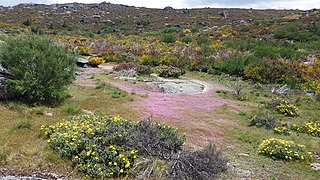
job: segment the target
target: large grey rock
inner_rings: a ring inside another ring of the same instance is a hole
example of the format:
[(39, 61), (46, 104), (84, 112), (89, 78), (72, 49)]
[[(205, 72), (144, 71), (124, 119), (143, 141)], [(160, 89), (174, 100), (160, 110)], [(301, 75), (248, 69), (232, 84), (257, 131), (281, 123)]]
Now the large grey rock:
[(89, 60), (82, 58), (78, 58), (77, 61), (77, 66), (80, 67), (87, 67), (89, 64)]

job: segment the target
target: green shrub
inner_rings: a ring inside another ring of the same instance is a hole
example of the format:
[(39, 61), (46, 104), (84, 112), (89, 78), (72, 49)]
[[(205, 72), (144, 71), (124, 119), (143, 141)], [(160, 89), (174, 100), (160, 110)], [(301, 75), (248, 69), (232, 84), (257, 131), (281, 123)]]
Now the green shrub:
[(111, 89), (111, 97), (114, 98), (120, 98), (122, 95), (122, 91), (116, 88), (115, 87), (112, 91)]
[(294, 116), (299, 116), (299, 113), (297, 107), (292, 104), (287, 100), (286, 99), (282, 99), (276, 98), (278, 99), (272, 99), (269, 103), (268, 101), (267, 107), (268, 107), (277, 111), (281, 114), (284, 114), (285, 116), (296, 117)]
[(305, 133), (311, 135), (311, 136), (320, 137), (320, 121), (310, 122), (311, 121), (307, 122), (306, 122), (303, 124), (294, 123), (291, 128), (291, 130), (296, 131), (294, 132)]
[(256, 46), (253, 50), (254, 55), (261, 58), (264, 57), (269, 57), (273, 59), (279, 58), (278, 57), (278, 53), (277, 48), (273, 46), (266, 45), (264, 46)]
[(178, 68), (171, 66), (161, 65), (163, 66), (159, 66), (156, 71), (157, 71), (157, 72), (160, 77), (164, 77), (166, 78), (170, 77), (177, 78), (185, 73), (184, 72), (184, 71)]
[(199, 37), (195, 39), (197, 40), (196, 41), (198, 45), (209, 45), (210, 44), (210, 40), (208, 38), (204, 37)]
[(176, 41), (176, 37), (172, 34), (163, 34), (161, 37), (161, 41), (165, 43), (175, 43)]
[(176, 129), (166, 125), (159, 125), (147, 122), (134, 123), (130, 121), (123, 119), (118, 116), (108, 116), (104, 117), (93, 115), (81, 115), (70, 117), (67, 121), (57, 123), (55, 126), (51, 125), (48, 127), (42, 126), (41, 128), (51, 148), (55, 149), (62, 155), (70, 159), (75, 164), (76, 169), (83, 172), (92, 178), (123, 177), (132, 174), (135, 163), (137, 157), (145, 154), (157, 156), (171, 152), (176, 152), (181, 149), (185, 139)]
[(308, 31), (310, 31), (319, 36), (320, 36), (320, 21), (314, 21), (316, 22), (311, 22), (308, 29), (310, 30)]
[(140, 75), (145, 75), (149, 76), (152, 72), (152, 71), (151, 67), (143, 65), (139, 65), (136, 70), (137, 74)]
[(65, 104), (62, 108), (63, 112), (67, 114), (72, 115), (79, 114), (81, 111), (81, 109), (77, 104), (73, 103), (69, 103)]
[(227, 73), (231, 75), (243, 76), (244, 74), (244, 70), (246, 66), (254, 64), (263, 64), (263, 62), (261, 59), (254, 56), (246, 56), (244, 57), (234, 57), (230, 58), (218, 65), (218, 68), (223, 72)]
[(252, 116), (249, 120), (249, 126), (252, 126), (263, 127), (269, 130), (270, 130), (276, 127), (277, 125), (277, 117), (274, 116), (274, 115), (267, 113), (268, 114), (256, 115)]
[(186, 42), (184, 43), (188, 44), (192, 42), (192, 37), (188, 36), (185, 36), (187, 37), (182, 38), (182, 42)]
[(292, 141), (288, 141), (280, 139), (271, 138), (271, 139), (264, 140), (260, 145), (258, 150), (259, 154), (270, 157), (274, 159), (279, 159), (288, 161), (295, 160), (305, 160), (311, 157), (312, 153), (313, 152), (307, 152), (305, 147), (304, 145), (296, 144), (296, 143)]
[(291, 133), (290, 129), (286, 126), (281, 126), (283, 127), (277, 127), (273, 129), (274, 133), (284, 135), (290, 135)]
[(160, 60), (150, 55), (144, 55), (140, 57), (140, 62), (142, 65), (151, 66), (156, 66), (160, 65), (161, 61), (160, 63)]
[(251, 30), (251, 28), (247, 26), (246, 27), (242, 27), (240, 30), (240, 31), (245, 32), (250, 32)]
[(12, 76), (12, 80), (9, 81), (10, 89), (16, 94), (21, 96), (28, 103), (54, 103), (62, 100), (67, 97), (66, 86), (73, 82), (74, 79), (76, 60), (74, 56), (69, 54), (67, 48), (55, 45), (51, 40), (34, 36), (21, 36), (13, 38), (11, 37), (5, 40), (6, 42), (0, 50), (0, 63)]
[(163, 159), (170, 159), (172, 154), (178, 152), (181, 148), (185, 141), (185, 137), (178, 133), (177, 129), (172, 127), (165, 124), (155, 124), (150, 121), (141, 121), (135, 124), (133, 128), (130, 132), (130, 137), (132, 140), (132, 142), (141, 155), (159, 157)]
[(227, 47), (234, 48), (235, 48), (241, 51), (249, 51), (253, 49), (258, 46), (264, 46), (268, 44), (264, 41), (249, 37), (243, 37), (238, 39), (233, 39), (226, 42), (227, 46)]

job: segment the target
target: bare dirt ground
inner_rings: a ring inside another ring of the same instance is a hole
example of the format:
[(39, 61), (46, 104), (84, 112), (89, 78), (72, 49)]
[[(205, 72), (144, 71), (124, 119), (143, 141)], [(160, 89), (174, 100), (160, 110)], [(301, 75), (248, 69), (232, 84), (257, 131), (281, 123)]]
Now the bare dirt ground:
[[(234, 126), (238, 123), (230, 119), (226, 119), (225, 114), (221, 114), (221, 109), (227, 114), (232, 113), (236, 113), (240, 111), (238, 105), (234, 102), (220, 97), (214, 92), (217, 90), (232, 90), (227, 87), (216, 83), (197, 81), (199, 80), (192, 80), (205, 86), (205, 87), (203, 92), (190, 94), (166, 94), (161, 92), (156, 88), (149, 85), (143, 82), (132, 83), (121, 80), (109, 80), (108, 83), (125, 91), (139, 95), (141, 95), (133, 102), (131, 106), (136, 112), (139, 119), (143, 119), (151, 117), (155, 122), (164, 122), (174, 126), (187, 133), (188, 141), (189, 141), (196, 145), (202, 145), (207, 142), (214, 142), (220, 144), (226, 143), (224, 139), (224, 134), (220, 127), (227, 126)], [(76, 83), (83, 86), (95, 86), (95, 79), (90, 79), (90, 75), (105, 70), (111, 70), (113, 66), (103, 66), (99, 68), (85, 68), (81, 69), (83, 72), (77, 79)]]

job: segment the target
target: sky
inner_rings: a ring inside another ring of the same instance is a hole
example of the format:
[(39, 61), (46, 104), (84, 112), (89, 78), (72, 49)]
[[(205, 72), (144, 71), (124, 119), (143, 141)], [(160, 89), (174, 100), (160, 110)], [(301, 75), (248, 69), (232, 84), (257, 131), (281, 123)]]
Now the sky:
[[(134, 5), (132, 6), (155, 8), (163, 8), (167, 6), (170, 6), (174, 8), (196, 8), (205, 7), (228, 8), (246, 8), (269, 9), (302, 9), (304, 10), (316, 8), (320, 8), (320, 0), (106, 0), (104, 1), (117, 4)], [(99, 3), (105, 0), (0, 0), (0, 5), (7, 6), (11, 6), (16, 5), (22, 3), (34, 3), (43, 4), (66, 3), (76, 2), (83, 3)]]

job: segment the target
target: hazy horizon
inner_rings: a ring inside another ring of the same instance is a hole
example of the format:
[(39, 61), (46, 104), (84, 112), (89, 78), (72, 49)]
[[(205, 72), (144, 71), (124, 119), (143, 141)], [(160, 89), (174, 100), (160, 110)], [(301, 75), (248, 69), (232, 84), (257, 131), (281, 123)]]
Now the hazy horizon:
[[(111, 0), (109, 1), (105, 1), (115, 4), (121, 4), (140, 7), (155, 8), (163, 8), (167, 6), (170, 6), (174, 8), (202, 8), (206, 7), (217, 8), (243, 8), (266, 9), (297, 9), (306, 10), (316, 8), (320, 8), (320, 0), (310, 0), (306, 1), (298, 0), (293, 0), (289, 1), (285, 0), (270, 0), (266, 1), (256, 0), (203, 0), (196, 1), (188, 0), (178, 0), (174, 1), (170, 0), (156, 0), (152, 1), (146, 0), (135, 1), (125, 0)], [(17, 5), (23, 3), (48, 4), (62, 4), (75, 2), (82, 3), (100, 3), (104, 0), (1, 0), (0, 5), (5, 6), (12, 6)]]

